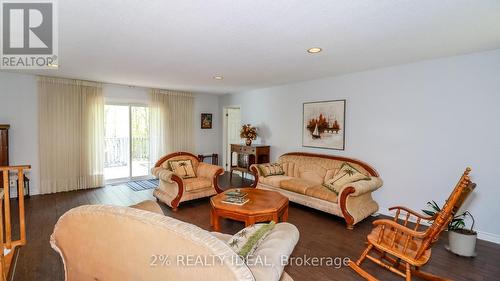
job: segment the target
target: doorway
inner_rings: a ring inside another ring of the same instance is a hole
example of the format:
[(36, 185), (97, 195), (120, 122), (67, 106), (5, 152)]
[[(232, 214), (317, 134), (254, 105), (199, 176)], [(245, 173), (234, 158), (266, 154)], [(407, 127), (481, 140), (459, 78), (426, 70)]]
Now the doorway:
[[(240, 135), (241, 123), (241, 111), (240, 107), (232, 106), (234, 107), (224, 107), (224, 132), (223, 136), (224, 138), (223, 145), (224, 157), (223, 161), (225, 170), (229, 171), (232, 165), (236, 165), (238, 163), (228, 163), (231, 158), (231, 144), (239, 144), (241, 141)], [(233, 157), (233, 161), (237, 161), (237, 157)]]
[(146, 178), (150, 176), (149, 145), (149, 108), (144, 105), (132, 105), (106, 104), (105, 107), (104, 157), (104, 174), (105, 180), (109, 182), (126, 181), (133, 179)]

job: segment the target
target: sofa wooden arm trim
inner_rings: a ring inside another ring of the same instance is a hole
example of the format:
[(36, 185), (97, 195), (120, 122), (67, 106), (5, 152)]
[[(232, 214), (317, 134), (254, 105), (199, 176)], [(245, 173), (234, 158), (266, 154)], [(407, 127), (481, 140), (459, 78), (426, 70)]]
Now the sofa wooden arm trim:
[(166, 161), (171, 158), (178, 156), (186, 155), (187, 156), (193, 157), (196, 159), (198, 159), (198, 157), (188, 152), (176, 152), (167, 155), (161, 158), (155, 163), (155, 167), (159, 167)]
[(350, 186), (349, 186), (345, 188), (344, 188), (340, 195), (339, 202), (342, 213), (346, 222), (348, 230), (352, 230), (353, 229), (354, 221), (354, 217), (348, 212), (347, 207), (347, 197), (356, 191), (354, 187)]
[(219, 168), (215, 173), (212, 179), (214, 188), (217, 193), (219, 193), (223, 192), (222, 188), (221, 190), (218, 183), (218, 177), (223, 174), (224, 174), (224, 170), (221, 168)]
[(172, 174), (171, 179), (173, 181), (177, 184), (178, 188), (178, 192), (176, 196), (171, 202), (172, 210), (176, 212), (181, 199), (184, 192), (184, 187), (183, 183), (182, 178), (175, 174)]
[(251, 171), (254, 177), (254, 181), (251, 186), (252, 188), (256, 188), (256, 186), (257, 186), (260, 174), (260, 172), (257, 168), (256, 165), (251, 165), (250, 167), (250, 171)]

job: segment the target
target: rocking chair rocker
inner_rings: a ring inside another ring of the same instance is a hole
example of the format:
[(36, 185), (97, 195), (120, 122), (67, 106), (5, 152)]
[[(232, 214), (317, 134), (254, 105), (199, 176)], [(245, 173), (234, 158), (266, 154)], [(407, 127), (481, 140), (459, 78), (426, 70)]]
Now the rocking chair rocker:
[[(367, 236), (368, 245), (360, 257), (356, 262), (350, 262), (349, 266), (361, 276), (367, 280), (372, 281), (379, 280), (361, 268), (361, 263), (367, 258), (377, 264), (406, 279), (406, 281), (410, 281), (413, 275), (428, 280), (451, 280), (428, 273), (420, 271), (420, 267), (426, 264), (430, 258), (431, 254), (431, 248), (438, 239), (440, 234), (448, 225), (466, 198), (473, 190), (477, 184), (471, 182), (469, 175), (471, 169), (467, 168), (440, 212), (431, 217), (422, 215), (405, 207), (398, 206), (390, 208), (389, 210), (396, 210), (396, 214), (393, 220), (383, 219), (377, 220), (373, 222), (375, 226), (371, 233)], [(421, 224), (422, 221), (433, 222), (430, 226), (425, 228)], [(369, 254), (373, 251), (379, 253), (381, 257), (374, 257)], [(411, 229), (408, 223), (410, 221), (416, 221), (415, 225)]]

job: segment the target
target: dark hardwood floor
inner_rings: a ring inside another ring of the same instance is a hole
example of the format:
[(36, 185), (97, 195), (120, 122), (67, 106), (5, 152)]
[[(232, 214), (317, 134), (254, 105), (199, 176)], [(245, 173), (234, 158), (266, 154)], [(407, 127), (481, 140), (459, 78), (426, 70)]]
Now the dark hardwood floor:
[[(101, 204), (130, 205), (149, 199), (153, 199), (152, 190), (134, 191), (124, 185), (119, 186), (109, 186), (97, 189), (33, 196), (26, 201), (27, 236), (28, 244), (20, 250), (14, 281), (55, 281), (64, 280), (63, 266), (60, 258), (50, 247), (49, 238), (55, 224), (60, 216), (73, 207), (86, 204)], [(367, 234), (371, 229), (371, 223), (375, 218), (369, 218), (356, 226), (352, 232), (346, 229), (343, 220), (334, 216), (292, 203), (289, 210), (289, 222), (297, 226), (300, 232), (300, 239), (292, 256), (300, 257), (305, 255), (309, 257), (335, 257), (357, 259), (365, 246), (364, 242)], [(441, 240), (434, 246), (431, 260), (424, 270), (456, 280), (500, 280), (500, 245), (482, 241), (478, 241), (476, 258), (467, 258), (459, 257), (445, 250), (446, 235), (443, 235)], [(293, 265), (285, 269), (295, 281), (308, 280), (362, 280), (349, 268), (301, 266)], [(171, 212), (169, 208), (162, 204), (165, 215), (189, 222), (210, 231), (209, 218), (209, 202), (206, 198), (182, 204), (177, 212)], [(367, 270), (382, 280), (403, 280), (397, 276), (370, 263), (364, 262)], [(244, 227), (242, 223), (222, 219), (221, 224), (222, 232), (233, 234)], [(234, 177), (232, 186), (248, 185), (248, 182), (242, 184), (240, 177)], [(229, 184), (227, 174), (221, 178), (221, 185), (227, 188)], [(17, 205), (13, 198), (13, 206)]]

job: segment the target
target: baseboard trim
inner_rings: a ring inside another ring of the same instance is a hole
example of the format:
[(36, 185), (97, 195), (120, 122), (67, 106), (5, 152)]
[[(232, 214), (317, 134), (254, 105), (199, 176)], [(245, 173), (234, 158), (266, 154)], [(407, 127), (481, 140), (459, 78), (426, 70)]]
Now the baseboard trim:
[(499, 244), (500, 244), (500, 235), (487, 232), (481, 231), (477, 231), (478, 235), (478, 239), (494, 243)]
[[(500, 244), (500, 235), (492, 233), (476, 230), (478, 234), (478, 239), (481, 240), (491, 242), (496, 244)], [(387, 209), (389, 208), (380, 208), (378, 212), (378, 214), (380, 214), (393, 217), (395, 216), (395, 212), (392, 212)], [(409, 221), (415, 222), (415, 220), (411, 220)]]

